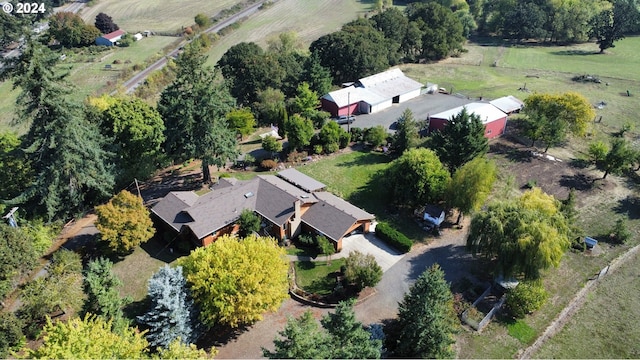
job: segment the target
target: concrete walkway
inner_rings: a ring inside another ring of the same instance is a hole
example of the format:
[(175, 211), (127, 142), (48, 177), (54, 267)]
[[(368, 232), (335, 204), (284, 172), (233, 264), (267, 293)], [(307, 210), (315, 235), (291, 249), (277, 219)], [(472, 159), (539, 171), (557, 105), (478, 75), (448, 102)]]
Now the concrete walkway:
[[(347, 258), (351, 252), (356, 250), (364, 254), (370, 254), (374, 256), (378, 264), (385, 272), (406, 255), (395, 250), (379, 239), (371, 232), (366, 234), (356, 234), (343, 238), (343, 247), (340, 252), (330, 256), (330, 259)], [(325, 261), (329, 260), (329, 256), (318, 256), (314, 258), (307, 256), (288, 255), (290, 261)]]

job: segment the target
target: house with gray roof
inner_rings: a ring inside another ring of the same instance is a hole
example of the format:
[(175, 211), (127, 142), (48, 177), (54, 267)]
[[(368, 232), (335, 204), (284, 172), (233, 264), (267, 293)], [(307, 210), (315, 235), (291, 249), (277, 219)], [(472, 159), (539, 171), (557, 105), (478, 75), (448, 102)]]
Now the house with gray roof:
[(261, 175), (251, 180), (221, 179), (209, 193), (199, 196), (192, 191), (179, 191), (170, 193), (156, 204), (151, 210), (155, 217), (169, 229), (190, 240), (198, 246), (206, 246), (212, 243), (221, 235), (238, 233), (239, 227), (237, 222), (242, 211), (249, 208), (262, 218), (262, 232), (282, 240), (297, 237), (301, 232), (320, 234), (325, 236), (334, 243), (336, 250), (341, 250), (344, 236), (356, 230), (368, 232), (373, 215), (326, 191), (326, 185), (294, 169), (287, 169), (275, 175)]

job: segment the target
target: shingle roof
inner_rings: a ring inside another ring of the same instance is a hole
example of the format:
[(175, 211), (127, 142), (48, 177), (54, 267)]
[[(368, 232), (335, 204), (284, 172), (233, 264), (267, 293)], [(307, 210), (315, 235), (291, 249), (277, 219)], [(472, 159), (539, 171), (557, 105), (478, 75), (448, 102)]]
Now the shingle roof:
[(279, 172), (277, 175), (288, 182), (297, 186), (309, 192), (314, 192), (325, 188), (326, 185), (304, 174), (293, 168), (290, 168)]
[(468, 113), (478, 115), (484, 124), (506, 117), (507, 115), (496, 107), (488, 103), (483, 103), (476, 102), (461, 106), (439, 113), (429, 116), (433, 118), (449, 120), (454, 116), (459, 115), (463, 108), (466, 108)]
[(114, 41), (114, 39), (117, 39), (125, 34), (125, 31), (124, 31), (120, 29), (110, 33), (102, 35), (102, 37), (110, 41)]
[(197, 200), (198, 195), (191, 191), (184, 191), (182, 192), (170, 192), (150, 210), (154, 213), (170, 226), (177, 231), (180, 231), (181, 227), (186, 224), (194, 220), (187, 214), (181, 211), (188, 208)]
[(332, 194), (327, 192), (319, 192), (314, 194), (320, 201), (305, 212), (302, 217), (302, 222), (312, 227), (318, 231), (324, 234), (333, 241), (337, 241), (344, 236), (347, 231), (359, 220), (370, 220), (374, 219), (374, 215), (370, 214), (363, 210)]

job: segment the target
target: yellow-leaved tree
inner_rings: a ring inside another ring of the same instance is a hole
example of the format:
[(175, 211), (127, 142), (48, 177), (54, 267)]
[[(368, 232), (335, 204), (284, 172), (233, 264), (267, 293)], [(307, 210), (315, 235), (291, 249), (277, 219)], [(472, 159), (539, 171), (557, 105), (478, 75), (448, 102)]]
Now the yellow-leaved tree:
[(97, 229), (100, 231), (100, 240), (108, 242), (110, 248), (117, 254), (126, 254), (130, 252), (137, 246), (147, 241), (153, 237), (155, 233), (155, 229), (151, 220), (149, 211), (144, 205), (142, 199), (124, 189), (105, 204), (96, 207), (96, 213), (98, 217), (96, 224)]
[(148, 343), (141, 332), (134, 328), (126, 327), (119, 333), (113, 333), (112, 328), (112, 323), (99, 316), (88, 314), (83, 318), (73, 318), (66, 322), (60, 321), (54, 323), (48, 318), (43, 331), (43, 344), (36, 350), (25, 349), (25, 358), (46, 359), (137, 359), (146, 357)]
[(212, 244), (207, 247), (196, 249), (188, 256), (179, 261), (195, 301), (201, 308), (201, 320), (206, 325), (224, 324), (233, 327), (250, 324), (262, 319), (262, 314), (267, 311), (275, 311), (288, 296), (288, 263), (285, 252), (273, 238), (251, 235), (243, 239), (226, 235), (219, 238)]

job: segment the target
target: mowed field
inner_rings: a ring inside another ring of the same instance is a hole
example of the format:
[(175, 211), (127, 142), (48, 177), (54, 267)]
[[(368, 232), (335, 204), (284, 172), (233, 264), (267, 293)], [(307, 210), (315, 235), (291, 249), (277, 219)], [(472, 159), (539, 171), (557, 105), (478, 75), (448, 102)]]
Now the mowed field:
[(134, 32), (147, 30), (154, 31), (178, 31), (183, 26), (190, 26), (195, 23), (194, 19), (197, 14), (202, 13), (212, 17), (222, 10), (242, 2), (242, 0), (173, 0), (169, 1), (161, 0), (98, 0), (94, 6), (84, 8), (80, 14), (86, 22), (94, 24), (96, 15), (102, 12), (112, 17), (114, 21), (120, 28), (130, 32)]
[(241, 42), (255, 42), (264, 47), (269, 39), (275, 37), (284, 32), (291, 31), (297, 33), (300, 40), (307, 46), (313, 41), (323, 35), (339, 30), (343, 24), (355, 19), (359, 16), (364, 16), (372, 7), (372, 1), (358, 0), (278, 0), (270, 7), (257, 13), (241, 24), (240, 28), (226, 35), (216, 43), (208, 53), (209, 57), (208, 61), (210, 65), (214, 65), (223, 54), (232, 46)]

